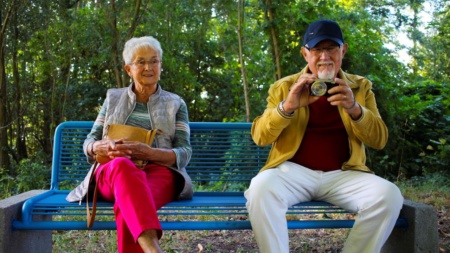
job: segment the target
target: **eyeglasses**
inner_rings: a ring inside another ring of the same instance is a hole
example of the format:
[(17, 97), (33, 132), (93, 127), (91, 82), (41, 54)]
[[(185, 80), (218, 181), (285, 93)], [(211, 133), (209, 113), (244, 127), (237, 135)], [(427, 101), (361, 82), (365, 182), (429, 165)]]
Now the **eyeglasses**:
[(340, 47), (339, 45), (333, 45), (335, 46), (331, 46), (322, 48), (312, 48), (304, 47), (308, 50), (315, 56), (321, 56), (323, 52), (327, 52), (329, 55), (337, 53)]
[(139, 60), (135, 62), (130, 63), (132, 64), (139, 68), (143, 68), (144, 67), (148, 64), (150, 68), (152, 68), (156, 66), (160, 63), (162, 62), (157, 59), (153, 59), (149, 61), (141, 60)]

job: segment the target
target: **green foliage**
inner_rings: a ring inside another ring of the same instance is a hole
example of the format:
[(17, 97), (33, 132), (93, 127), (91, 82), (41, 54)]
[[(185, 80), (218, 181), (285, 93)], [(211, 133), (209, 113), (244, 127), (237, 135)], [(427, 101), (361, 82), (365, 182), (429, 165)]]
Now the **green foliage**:
[(389, 178), (407, 178), (417, 175), (441, 171), (446, 172), (450, 163), (449, 143), (450, 135), (450, 129), (449, 125), (450, 119), (450, 99), (442, 94), (448, 94), (450, 90), (447, 83), (437, 83), (433, 81), (424, 81), (412, 84), (390, 86), (386, 85), (376, 92), (383, 96), (377, 96), (379, 104), (382, 109), (383, 117), (389, 129), (389, 140), (387, 146), (382, 151), (369, 150), (369, 164), (377, 173)]
[(400, 113), (407, 115), (405, 123), (401, 129), (402, 134), (404, 137), (406, 151), (409, 155), (405, 160), (406, 163), (416, 164), (417, 165), (404, 172), (407, 176), (420, 175), (425, 172), (428, 173), (447, 170), (450, 163), (450, 156), (448, 144), (450, 140), (450, 130), (449, 126), (450, 120), (450, 99), (446, 96), (442, 96), (450, 91), (450, 87), (445, 84), (440, 84), (430, 81), (426, 81), (410, 86), (405, 89), (406, 96), (403, 101), (410, 106), (403, 106), (404, 110)]
[(16, 176), (9, 174), (2, 168), (0, 168), (0, 188), (1, 190), (0, 199), (14, 195), (23, 192), (39, 189), (50, 189), (50, 183), (51, 171), (50, 167), (42, 162), (36, 162), (36, 160), (24, 159), (20, 161), (20, 163), (15, 165)]
[[(235, 1), (171, 0), (143, 1), (135, 14), (136, 1), (70, 1), (56, 2), (37, 0), (30, 4), (19, 0), (9, 23), (5, 26), (4, 55), (6, 90), (6, 115), (2, 115), (0, 125), (7, 129), (9, 157), (18, 161), (30, 154), (45, 153), (45, 157), (51, 157), (51, 139), (56, 126), (64, 120), (94, 120), (106, 94), (106, 89), (128, 84), (128, 78), (122, 69), (121, 49), (126, 40), (133, 36), (152, 35), (160, 41), (164, 50), (161, 83), (163, 88), (181, 95), (187, 103), (191, 121), (244, 121), (246, 116), (242, 78), (240, 70), (237, 37), (237, 5)], [(306, 63), (300, 53), (303, 35), (308, 23), (318, 19), (333, 19), (342, 25), (345, 41), (349, 46), (342, 68), (346, 71), (368, 77), (372, 82), (381, 114), (391, 132), (388, 144), (384, 150), (368, 150), (368, 164), (378, 174), (391, 178), (411, 177), (437, 171), (447, 171), (449, 163), (449, 87), (449, 6), (448, 1), (411, 1), (393, 0), (387, 6), (384, 1), (338, 0), (300, 1), (278, 0), (267, 1), (247, 0), (244, 8), (243, 31), (243, 57), (249, 91), (250, 117), (254, 118), (264, 112), (268, 88), (276, 79), (276, 67), (271, 33), (273, 28), (278, 41), (282, 76), (298, 72)], [(399, 31), (405, 31), (415, 42), (409, 53), (413, 60), (410, 65), (400, 62), (397, 52), (405, 47), (398, 38)], [(427, 2), (434, 5), (433, 20), (425, 30), (420, 30), (419, 12)], [(2, 172), (2, 183), (15, 177), (16, 169), (8, 168)], [(20, 143), (25, 143), (27, 152), (19, 151)], [(268, 9), (273, 10), (273, 20), (268, 20)], [(50, 166), (50, 159), (43, 159), (43, 166)], [(2, 4), (0, 13), (6, 13)]]
[(230, 182), (224, 181), (212, 181), (207, 184), (195, 184), (195, 188), (194, 191), (197, 192), (210, 192), (215, 191), (215, 192), (219, 191), (219, 192), (223, 191), (227, 191), (240, 192), (244, 191), (248, 188), (249, 184), (248, 182), (238, 182), (234, 181)]
[(14, 182), (14, 177), (11, 176), (4, 168), (0, 168), (0, 199), (3, 199), (12, 196), (18, 192), (14, 189), (15, 180)]
[(432, 205), (439, 209), (439, 208), (449, 206), (450, 204), (450, 177), (449, 173), (432, 173), (422, 176), (415, 176), (407, 180), (402, 180), (396, 183), (402, 192), (403, 196), (407, 199), (417, 202)]
[(19, 163), (17, 170), (17, 175), (16, 180), (17, 184), (16, 186), (18, 192), (23, 192), (35, 189), (49, 189), (50, 183), (51, 169), (46, 165), (42, 163), (37, 162), (28, 160), (29, 159), (24, 159)]

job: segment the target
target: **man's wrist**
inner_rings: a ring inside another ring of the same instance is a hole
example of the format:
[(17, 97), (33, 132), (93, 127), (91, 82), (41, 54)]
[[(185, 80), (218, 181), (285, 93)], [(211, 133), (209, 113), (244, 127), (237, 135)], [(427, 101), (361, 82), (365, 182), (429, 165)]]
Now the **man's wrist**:
[(286, 111), (285, 111), (283, 106), (284, 100), (280, 102), (278, 106), (278, 110), (285, 116), (289, 117), (293, 116), (295, 111), (294, 111), (290, 113)]
[(343, 107), (345, 110), (349, 110), (355, 107), (357, 102), (356, 103), (356, 99), (354, 99), (353, 102), (352, 106), (351, 106), (347, 108)]
[(363, 111), (360, 105), (356, 102), (354, 106), (348, 110), (347, 111), (347, 112), (350, 116), (353, 119), (351, 120), (356, 120), (360, 119), (363, 113)]

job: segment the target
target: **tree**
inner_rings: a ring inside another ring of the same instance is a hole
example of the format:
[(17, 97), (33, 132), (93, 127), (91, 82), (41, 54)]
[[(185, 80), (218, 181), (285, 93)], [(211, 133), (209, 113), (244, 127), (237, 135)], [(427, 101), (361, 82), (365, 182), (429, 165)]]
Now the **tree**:
[(422, 46), (417, 53), (418, 65), (420, 69), (420, 75), (439, 82), (447, 83), (450, 78), (450, 61), (448, 52), (450, 51), (450, 39), (448, 35), (450, 34), (450, 3), (447, 1), (437, 1), (433, 15), (433, 20), (426, 29), (428, 34), (432, 36), (424, 36), (421, 42)]
[(268, 21), (268, 28), (270, 32), (270, 36), (271, 40), (272, 48), (273, 55), (276, 66), (276, 79), (280, 79), (282, 77), (281, 64), (281, 57), (278, 42), (278, 35), (277, 28), (275, 20), (276, 16), (275, 6), (273, 5), (272, 0), (266, 0), (265, 4), (265, 8), (266, 18)]
[(244, 7), (245, 9), (244, 1), (240, 0), (238, 2), (238, 26), (237, 31), (239, 46), (239, 55), (238, 55), (241, 68), (241, 73), (244, 92), (245, 105), (246, 111), (246, 121), (250, 123), (250, 112), (248, 96), (248, 91), (247, 80), (245, 70), (245, 63), (243, 57), (243, 53), (242, 30), (242, 26), (245, 14)]
[(4, 10), (0, 10), (0, 22), (2, 22), (0, 25), (0, 148), (0, 168), (10, 168), (10, 160), (8, 154), (8, 139), (7, 128), (10, 124), (7, 119), (7, 110), (6, 106), (8, 102), (7, 99), (7, 83), (5, 61), (5, 49), (6, 31), (9, 23), (14, 13), (13, 11), (18, 3), (18, 0), (12, 0), (6, 7), (5, 16), (3, 20), (1, 13)]
[[(123, 69), (121, 53), (125, 41), (132, 37), (152, 35), (160, 41), (164, 51), (160, 84), (164, 89), (179, 94), (187, 103), (191, 121), (250, 121), (265, 110), (268, 87), (279, 78), (299, 72), (306, 64), (300, 53), (304, 33), (309, 23), (318, 19), (334, 19), (340, 24), (349, 47), (342, 68), (346, 71), (368, 77), (372, 82), (382, 116), (390, 130), (390, 138), (385, 150), (368, 150), (368, 164), (380, 174), (393, 178), (399, 175), (413, 176), (402, 172), (413, 171), (415, 175), (422, 172), (414, 166), (415, 159), (421, 159), (423, 166), (431, 166), (435, 159), (446, 156), (447, 144), (439, 144), (438, 133), (444, 137), (447, 132), (448, 102), (443, 95), (428, 96), (417, 91), (429, 85), (434, 87), (432, 91), (447, 92), (449, 74), (449, 3), (443, 0), (436, 1), (434, 17), (429, 30), (419, 36), (419, 20), (414, 18), (414, 9), (417, 17), (427, 0), (412, 1), (394, 0), (337, 0), (301, 1), (279, 0), (230, 0), (216, 1), (194, 0), (138, 0), (110, 1), (78, 0), (53, 1), (36, 0), (31, 4), (18, 0), (12, 0), (1, 6), (0, 95), (0, 166), (13, 169), (23, 157), (50, 164), (53, 131), (60, 122), (68, 120), (94, 120), (108, 88), (125, 87), (131, 82)], [(395, 52), (403, 46), (394, 38), (400, 29), (416, 39), (413, 71), (399, 61)], [(427, 139), (412, 135), (421, 131), (426, 133)], [(441, 111), (443, 117), (437, 117), (429, 108)], [(396, 48), (385, 47), (387, 43), (396, 44)], [(434, 151), (426, 150), (431, 145)]]

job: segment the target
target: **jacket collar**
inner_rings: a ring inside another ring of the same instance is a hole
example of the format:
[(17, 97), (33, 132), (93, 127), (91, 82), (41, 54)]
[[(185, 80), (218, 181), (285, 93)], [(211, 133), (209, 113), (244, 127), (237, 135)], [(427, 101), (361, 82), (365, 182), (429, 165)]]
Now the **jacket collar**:
[[(134, 85), (135, 85), (133, 81), (128, 87), (127, 89), (127, 93), (130, 98), (134, 101), (136, 100), (136, 96), (134, 92), (133, 91)], [(157, 87), (155, 93), (151, 94), (150, 97), (160, 97), (161, 93), (161, 89), (162, 90), (158, 82)]]

